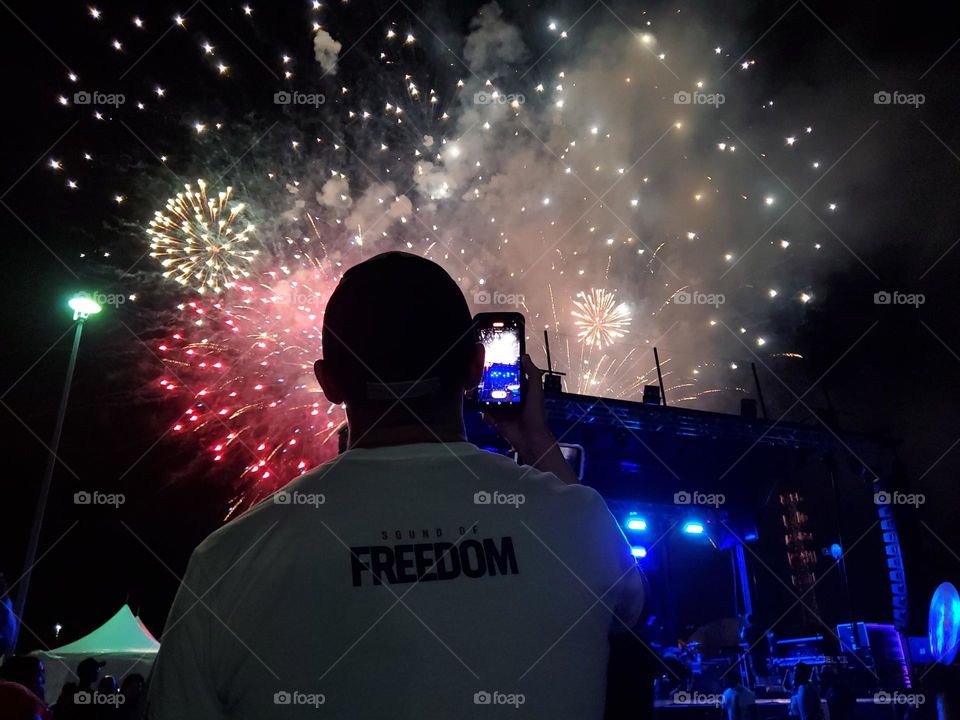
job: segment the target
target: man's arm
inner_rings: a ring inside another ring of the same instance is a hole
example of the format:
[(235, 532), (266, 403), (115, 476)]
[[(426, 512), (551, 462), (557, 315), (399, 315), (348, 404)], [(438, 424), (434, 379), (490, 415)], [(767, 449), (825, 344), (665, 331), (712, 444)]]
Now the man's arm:
[(579, 478), (563, 456), (555, 437), (547, 425), (543, 387), (543, 371), (536, 366), (528, 355), (524, 355), (521, 361), (523, 370), (527, 376), (526, 395), (523, 409), (519, 416), (489, 413), (484, 418), (495, 425), (499, 433), (510, 442), (518, 453), (522, 462), (544, 472), (552, 473), (567, 484), (579, 484)]
[(161, 647), (150, 676), (146, 715), (147, 720), (217, 720), (224, 716), (210, 669), (209, 642), (212, 625), (217, 622), (208, 607), (211, 598), (203, 596), (208, 586), (196, 551), (194, 552), (168, 617), (161, 640)]

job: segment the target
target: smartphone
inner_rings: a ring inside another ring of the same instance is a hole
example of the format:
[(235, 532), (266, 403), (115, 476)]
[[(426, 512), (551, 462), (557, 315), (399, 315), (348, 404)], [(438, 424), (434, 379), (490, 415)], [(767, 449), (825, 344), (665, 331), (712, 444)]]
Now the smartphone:
[(526, 380), (521, 367), (521, 358), (525, 352), (525, 331), (523, 314), (503, 311), (503, 313), (481, 313), (476, 315), (474, 320), (478, 341), (484, 345), (485, 357), (482, 378), (475, 397), (481, 410), (521, 410), (524, 401)]

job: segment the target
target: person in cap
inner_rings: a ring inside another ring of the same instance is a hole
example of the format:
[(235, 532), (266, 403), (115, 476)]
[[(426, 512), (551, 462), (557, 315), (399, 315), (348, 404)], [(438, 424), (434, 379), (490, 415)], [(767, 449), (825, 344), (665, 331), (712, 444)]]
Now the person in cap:
[(70, 681), (64, 684), (59, 697), (54, 707), (54, 720), (89, 720), (95, 718), (97, 709), (94, 703), (94, 699), (102, 668), (107, 664), (103, 661), (99, 661), (92, 657), (86, 657), (78, 663), (76, 671), (77, 682)]
[(466, 300), (457, 283), (438, 265), (419, 256), (395, 252), (378, 255), (347, 270), (326, 305), (316, 377), (328, 401), (345, 407), (348, 429), (344, 453), (304, 475), (206, 539), (194, 552), (171, 610), (150, 681), (147, 715), (151, 720), (234, 718), (479, 718), (528, 716), (597, 719), (603, 717), (611, 633), (632, 633), (642, 605), (642, 579), (619, 526), (596, 491), (579, 485), (547, 425), (540, 370), (524, 356), (529, 395), (521, 414), (488, 418), (518, 453), (524, 465), (466, 442), (463, 395), (479, 385), (484, 359)]

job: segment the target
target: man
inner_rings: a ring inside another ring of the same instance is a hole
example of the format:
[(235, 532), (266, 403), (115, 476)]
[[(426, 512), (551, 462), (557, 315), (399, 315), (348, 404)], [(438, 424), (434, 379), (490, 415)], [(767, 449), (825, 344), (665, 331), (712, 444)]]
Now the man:
[(812, 681), (812, 666), (802, 662), (795, 666), (793, 684), (794, 694), (790, 697), (789, 716), (805, 720), (822, 720), (823, 716), (820, 696), (816, 686)]
[(0, 670), (0, 720), (46, 720), (51, 716), (44, 701), (45, 689), (45, 669), (41, 660), (31, 656), (13, 656), (6, 659)]
[(479, 383), (484, 354), (475, 337), (469, 310), (458, 285), (436, 264), (406, 253), (385, 253), (349, 269), (327, 303), (316, 375), (328, 401), (345, 404), (349, 430), (347, 450), (209, 537), (195, 552), (169, 617), (150, 684), (147, 716), (153, 720), (236, 718), (319, 718), (365, 718), (515, 717), (519, 707), (527, 716), (589, 720), (603, 717), (609, 632), (628, 631), (638, 616), (642, 599), (640, 576), (621, 531), (597, 493), (579, 485), (546, 425), (540, 372), (527, 357), (523, 363), (529, 382), (526, 410), (518, 417), (490, 417), (527, 466), (465, 443), (462, 397)]
[(737, 685), (726, 689), (723, 694), (721, 707), (724, 720), (754, 720), (756, 716), (756, 696), (752, 691), (743, 685), (742, 681), (738, 681)]
[(66, 718), (66, 720), (88, 720), (96, 717), (98, 708), (93, 703), (102, 668), (107, 664), (103, 661), (99, 661), (92, 657), (86, 657), (78, 663), (76, 672), (77, 682), (67, 681), (61, 689), (60, 695), (54, 707), (54, 714), (56, 719)]

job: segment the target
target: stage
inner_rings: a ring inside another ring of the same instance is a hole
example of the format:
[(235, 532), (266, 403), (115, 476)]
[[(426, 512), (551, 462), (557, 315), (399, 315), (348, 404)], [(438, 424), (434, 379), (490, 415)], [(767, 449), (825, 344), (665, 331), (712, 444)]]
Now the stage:
[[(664, 720), (716, 720), (720, 715), (720, 707), (714, 703), (694, 702), (681, 704), (659, 700), (655, 705), (654, 717)], [(854, 720), (891, 720), (902, 716), (908, 706), (889, 704), (878, 704), (871, 698), (858, 698)], [(781, 699), (762, 699), (757, 701), (757, 720), (780, 720), (789, 717), (789, 698)], [(918, 709), (921, 717), (925, 717), (929, 711), (935, 717), (934, 701), (932, 697), (928, 702)], [(831, 720), (825, 702), (823, 706), (824, 720)], [(930, 708), (924, 708), (928, 703)]]

